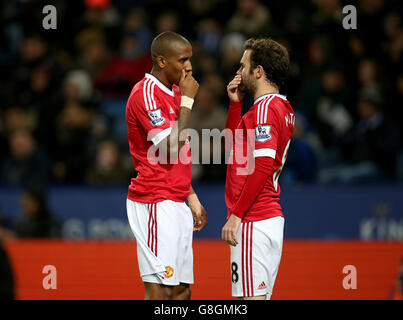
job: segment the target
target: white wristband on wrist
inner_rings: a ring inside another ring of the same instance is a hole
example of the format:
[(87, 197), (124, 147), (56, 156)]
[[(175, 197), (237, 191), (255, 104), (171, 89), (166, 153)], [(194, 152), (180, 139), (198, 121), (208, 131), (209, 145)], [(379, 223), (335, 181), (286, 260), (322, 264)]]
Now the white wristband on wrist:
[(180, 106), (183, 107), (187, 108), (191, 110), (192, 110), (193, 102), (194, 104), (194, 99), (187, 96), (183, 96), (182, 95), (181, 100)]

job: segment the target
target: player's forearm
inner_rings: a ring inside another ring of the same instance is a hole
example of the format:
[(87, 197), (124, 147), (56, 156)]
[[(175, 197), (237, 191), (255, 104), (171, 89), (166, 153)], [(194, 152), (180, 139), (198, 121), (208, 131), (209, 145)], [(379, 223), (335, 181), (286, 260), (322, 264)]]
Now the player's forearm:
[(178, 118), (173, 127), (169, 136), (165, 138), (165, 140), (162, 146), (166, 146), (166, 150), (162, 149), (169, 157), (178, 157), (179, 153), (181, 149), (185, 143), (188, 135), (187, 129), (189, 128), (191, 112), (192, 107), (193, 103), (193, 99), (186, 97), (182, 97)]
[(185, 143), (187, 136), (187, 130), (189, 127), (190, 120), (191, 110), (187, 108), (181, 107), (179, 113), (179, 117), (172, 130), (170, 135), (167, 138), (167, 148), (168, 154), (173, 155), (177, 155)]
[(241, 119), (241, 114), (242, 102), (230, 102), (230, 104), (227, 117), (226, 122), (225, 128), (230, 130), (234, 132)]
[(242, 219), (246, 214), (249, 209), (255, 201), (263, 188), (266, 182), (268, 177), (273, 173), (272, 171), (274, 159), (266, 157), (256, 157), (255, 160), (255, 169), (253, 173), (248, 176), (239, 198), (235, 205), (231, 209), (231, 213), (237, 216)]
[(187, 199), (189, 200), (187, 201), (199, 201), (199, 200), (196, 193), (195, 192), (191, 184), (190, 187), (190, 191)]
[(240, 102), (230, 102), (230, 104), (225, 127), (226, 128), (225, 145), (226, 151), (230, 151), (234, 142), (235, 133), (235, 129), (236, 129), (241, 119), (241, 113), (242, 103)]

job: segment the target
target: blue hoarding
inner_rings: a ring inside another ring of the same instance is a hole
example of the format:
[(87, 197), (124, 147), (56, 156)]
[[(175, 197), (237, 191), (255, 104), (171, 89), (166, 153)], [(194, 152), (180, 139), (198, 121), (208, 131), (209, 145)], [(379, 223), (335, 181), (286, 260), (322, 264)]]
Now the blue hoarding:
[[(376, 239), (403, 240), (403, 186), (287, 186), (282, 188), (281, 201), (285, 217), (285, 238), (352, 239), (374, 240)], [(105, 187), (70, 186), (66, 187), (52, 187), (48, 189), (48, 203), (53, 214), (62, 223), (62, 231), (65, 238), (85, 239), (90, 238), (131, 238), (132, 234), (127, 221), (126, 210), (127, 187)], [(208, 214), (208, 225), (203, 231), (195, 233), (195, 238), (221, 238), (221, 229), (226, 219), (226, 208), (224, 198), (224, 183), (206, 184), (194, 184), (195, 189)], [(8, 220), (11, 228), (21, 213), (21, 194), (22, 190), (13, 188), (0, 188), (0, 205), (2, 218)]]

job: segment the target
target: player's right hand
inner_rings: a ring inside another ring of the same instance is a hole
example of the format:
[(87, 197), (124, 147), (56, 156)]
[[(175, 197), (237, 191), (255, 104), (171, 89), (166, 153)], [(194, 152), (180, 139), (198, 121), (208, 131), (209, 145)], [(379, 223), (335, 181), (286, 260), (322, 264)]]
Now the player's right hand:
[(243, 98), (245, 93), (240, 91), (238, 87), (241, 82), (241, 75), (239, 74), (237, 74), (232, 81), (228, 84), (227, 89), (228, 96), (231, 102), (241, 102)]
[(192, 71), (187, 72), (184, 70), (182, 70), (181, 79), (180, 77), (179, 85), (180, 91), (182, 96), (186, 96), (190, 98), (194, 98), (196, 95), (198, 91), (199, 86), (198, 82), (194, 79), (192, 75)]

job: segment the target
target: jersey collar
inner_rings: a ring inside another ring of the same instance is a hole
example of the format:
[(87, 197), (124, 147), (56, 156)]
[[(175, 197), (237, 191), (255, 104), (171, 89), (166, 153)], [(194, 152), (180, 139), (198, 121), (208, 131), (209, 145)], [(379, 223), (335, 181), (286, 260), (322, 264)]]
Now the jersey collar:
[(168, 94), (172, 96), (174, 96), (174, 91), (168, 88), (154, 76), (152, 74), (148, 73), (146, 73), (145, 76), (146, 78), (150, 79), (163, 91)]
[(265, 94), (257, 98), (254, 102), (254, 104), (255, 104), (260, 101), (267, 97), (272, 96), (276, 96), (284, 100), (287, 100), (286, 96), (278, 94), (268, 93), (269, 94)]

